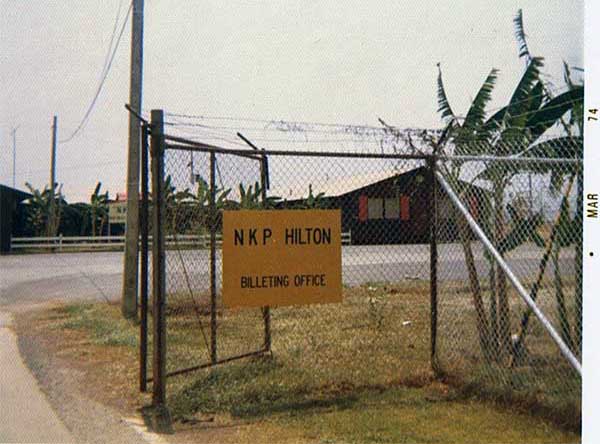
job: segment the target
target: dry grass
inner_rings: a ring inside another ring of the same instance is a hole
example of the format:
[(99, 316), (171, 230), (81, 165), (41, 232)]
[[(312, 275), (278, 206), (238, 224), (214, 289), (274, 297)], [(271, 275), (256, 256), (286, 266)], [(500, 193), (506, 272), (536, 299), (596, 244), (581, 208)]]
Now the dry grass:
[[(523, 409), (534, 405), (521, 403), (518, 410), (506, 400), (510, 410), (497, 403), (489, 404), (482, 393), (497, 401), (503, 398), (472, 382), (448, 378), (455, 386), (436, 382), (429, 368), (429, 283), (417, 281), (393, 286), (373, 283), (356, 288), (346, 288), (344, 303), (272, 309), (273, 355), (235, 361), (215, 368), (170, 378), (168, 382), (168, 401), (179, 432), (174, 439), (183, 441), (250, 442), (263, 441), (294, 442), (516, 442), (578, 442), (579, 435), (562, 431), (544, 420), (523, 413)], [(57, 346), (62, 356), (82, 366), (96, 387), (109, 386), (110, 390), (89, 393), (108, 403), (129, 411), (143, 404), (148, 398), (137, 393), (137, 326), (122, 320), (117, 306), (102, 304), (76, 304), (47, 311), (36, 324), (41, 334), (51, 334), (64, 341)], [(208, 362), (209, 356), (200, 326), (208, 333), (209, 320), (206, 297), (177, 294), (168, 296), (168, 371)], [(219, 310), (218, 351), (221, 358), (260, 349), (263, 342), (263, 325), (260, 310)], [(457, 293), (457, 298), (467, 298), (467, 294)], [(464, 324), (470, 323), (467, 312)]]
[[(341, 384), (356, 386), (379, 384), (391, 384), (406, 380), (428, 381), (431, 377), (428, 348), (429, 334), (429, 292), (427, 283), (416, 283), (404, 287), (373, 284), (345, 290), (344, 303), (295, 307), (272, 308), (272, 353), (277, 365), (310, 375), (310, 386)], [(209, 315), (196, 316), (187, 295), (171, 296), (169, 304), (171, 314), (168, 318), (168, 340), (170, 344), (168, 370), (188, 367), (209, 361), (209, 353), (204, 342), (200, 324), (208, 335)], [(222, 310), (219, 317), (217, 346), (219, 359), (261, 349), (264, 339), (263, 319), (259, 309)], [(203, 298), (198, 298), (198, 306), (202, 305)]]
[[(429, 355), (429, 286), (427, 282), (414, 281), (396, 285), (372, 284), (346, 289), (343, 304), (277, 308), (272, 311), (273, 339), (273, 360), (239, 361), (209, 375), (199, 374), (191, 388), (188, 376), (176, 377), (169, 381), (170, 392), (182, 395), (175, 398), (175, 413), (194, 411), (232, 411), (241, 416), (273, 408), (280, 400), (304, 402), (315, 394), (341, 389), (350, 393), (376, 387), (425, 386), (433, 379)], [(440, 360), (446, 378), (462, 391), (464, 396), (491, 400), (550, 419), (568, 430), (579, 430), (581, 417), (579, 388), (580, 383), (536, 320), (532, 320), (527, 346), (529, 361), (514, 368), (485, 363), (480, 355), (469, 289), (461, 282), (444, 282), (438, 335)], [(169, 336), (174, 341), (168, 367), (172, 370), (208, 361), (208, 352), (202, 341), (197, 317), (193, 313), (189, 295), (179, 294), (171, 297), (172, 314), (169, 318)], [(263, 338), (263, 326), (260, 310), (220, 310), (218, 337), (219, 358), (261, 349)], [(524, 305), (512, 288), (509, 293), (513, 315), (513, 327), (518, 325)], [(207, 298), (198, 298), (203, 326), (208, 326)], [(543, 286), (539, 301), (548, 306), (549, 289)], [(223, 390), (230, 392), (229, 385), (240, 389), (229, 398), (221, 395)], [(251, 387), (244, 385), (248, 375), (252, 375)]]

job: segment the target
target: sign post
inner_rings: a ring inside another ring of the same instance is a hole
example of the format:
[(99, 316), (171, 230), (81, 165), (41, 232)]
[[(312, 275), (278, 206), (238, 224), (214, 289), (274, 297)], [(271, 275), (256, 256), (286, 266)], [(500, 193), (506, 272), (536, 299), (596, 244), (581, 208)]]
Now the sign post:
[(223, 211), (223, 301), (226, 307), (253, 307), (278, 306), (342, 302), (341, 251), (341, 210), (242, 210), (242, 211)]

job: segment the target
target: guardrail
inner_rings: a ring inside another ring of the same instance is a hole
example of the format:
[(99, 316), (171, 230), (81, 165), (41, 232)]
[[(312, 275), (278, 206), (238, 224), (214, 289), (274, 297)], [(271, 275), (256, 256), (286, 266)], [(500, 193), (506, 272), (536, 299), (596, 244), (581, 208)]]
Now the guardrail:
[[(110, 250), (123, 250), (125, 243), (125, 236), (64, 236), (60, 235), (55, 237), (15, 237), (11, 238), (11, 251), (40, 250), (48, 250), (61, 252), (66, 251), (87, 251)], [(176, 236), (170, 235), (166, 237), (166, 244), (167, 248), (179, 247), (188, 248), (209, 248), (210, 244), (210, 234), (198, 235), (181, 234)], [(351, 231), (341, 233), (342, 245), (351, 245)], [(218, 248), (222, 247), (222, 234), (216, 234), (216, 243)]]

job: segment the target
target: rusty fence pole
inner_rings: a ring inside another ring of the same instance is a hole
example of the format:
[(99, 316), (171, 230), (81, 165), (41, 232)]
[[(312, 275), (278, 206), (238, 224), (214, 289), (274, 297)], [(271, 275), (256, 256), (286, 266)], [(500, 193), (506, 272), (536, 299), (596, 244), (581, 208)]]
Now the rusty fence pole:
[(164, 154), (165, 150), (164, 127), (164, 114), (162, 110), (151, 110), (151, 117), (152, 134), (151, 139), (153, 220), (152, 259), (153, 283), (152, 287), (153, 341), (153, 394), (152, 398), (153, 416), (153, 429), (158, 432), (165, 432), (170, 430), (171, 426), (170, 416), (166, 403), (166, 300), (166, 290), (165, 243), (163, 222), (165, 210), (164, 201)]
[(438, 218), (438, 194), (437, 179), (435, 174), (436, 164), (436, 157), (435, 154), (428, 159), (430, 178), (430, 202), (429, 206), (430, 238), (430, 342), (430, 360), (432, 369), (436, 374), (438, 370), (437, 359), (437, 339), (438, 317), (438, 261), (437, 240)]
[(147, 391), (147, 356), (148, 334), (148, 243), (149, 239), (148, 232), (149, 227), (148, 222), (149, 213), (148, 206), (148, 126), (144, 124), (141, 131), (141, 194), (140, 221), (141, 243), (140, 298), (140, 360), (139, 379), (141, 393)]
[(210, 299), (211, 309), (210, 330), (211, 332), (210, 341), (211, 362), (213, 365), (217, 363), (217, 302), (216, 279), (216, 200), (216, 187), (215, 183), (216, 163), (216, 155), (214, 151), (210, 151), (210, 182), (209, 219), (210, 241)]
[[(260, 163), (261, 187), (261, 197), (263, 210), (267, 208), (267, 188), (269, 187), (268, 168), (268, 162), (266, 154), (262, 153)], [(261, 308), (264, 321), (264, 350), (271, 353), (272, 334), (271, 336), (271, 314), (269, 305)]]

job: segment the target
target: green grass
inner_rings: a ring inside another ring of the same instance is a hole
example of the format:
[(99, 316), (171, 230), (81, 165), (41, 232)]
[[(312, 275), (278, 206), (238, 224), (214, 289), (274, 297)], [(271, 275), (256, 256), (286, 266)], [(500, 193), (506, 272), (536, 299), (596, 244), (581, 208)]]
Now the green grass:
[(72, 304), (58, 310), (59, 314), (65, 315), (68, 319), (60, 324), (60, 328), (76, 330), (84, 330), (90, 333), (92, 343), (98, 345), (137, 347), (139, 343), (137, 335), (130, 322), (123, 319), (113, 311), (108, 311), (109, 306), (102, 304)]
[(532, 421), (530, 417), (497, 409), (476, 401), (439, 401), (428, 399), (422, 389), (398, 387), (379, 393), (367, 393), (352, 402), (350, 406), (336, 405), (314, 409), (291, 415), (278, 417), (275, 423), (283, 428), (293, 427), (304, 438), (316, 438), (317, 442), (380, 443), (522, 443), (579, 442), (579, 437), (574, 434), (560, 432), (551, 426), (539, 421)]
[[(535, 316), (530, 317), (523, 362), (513, 367), (508, 366), (508, 356), (499, 357), (499, 362), (485, 362), (481, 352), (476, 327), (476, 314), (469, 300), (470, 292), (462, 283), (444, 283), (441, 289), (442, 297), (439, 310), (438, 353), (439, 363), (442, 371), (455, 386), (459, 386), (466, 394), (493, 400), (507, 405), (520, 406), (521, 410), (530, 410), (570, 430), (579, 430), (581, 425), (581, 378), (567, 362)], [(554, 325), (558, 325), (552, 283), (544, 282), (538, 293), (538, 304)], [(526, 307), (514, 289), (509, 287), (508, 295), (511, 307), (511, 331), (518, 331), (522, 314)], [(565, 279), (565, 294), (574, 293), (573, 281)], [(487, 288), (483, 280), (484, 297), (487, 303)]]

